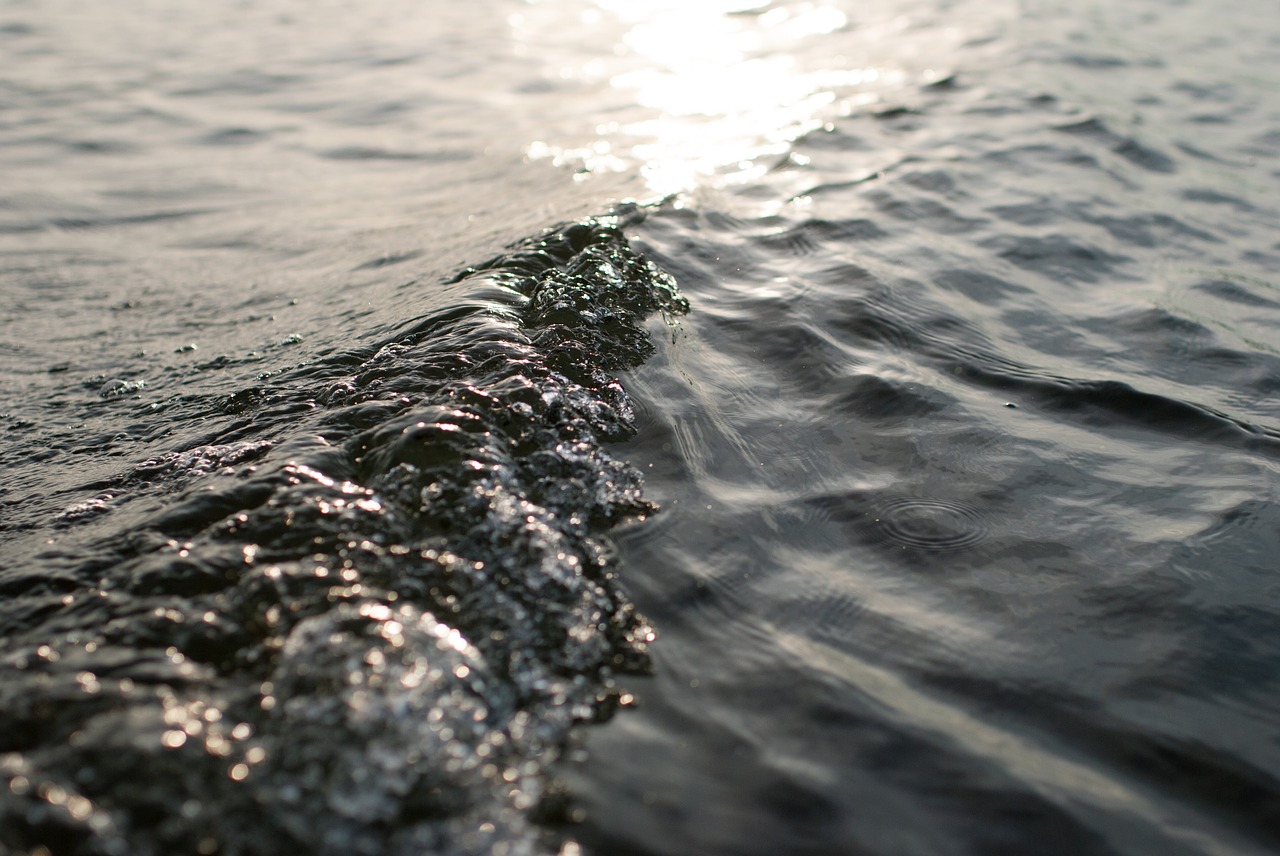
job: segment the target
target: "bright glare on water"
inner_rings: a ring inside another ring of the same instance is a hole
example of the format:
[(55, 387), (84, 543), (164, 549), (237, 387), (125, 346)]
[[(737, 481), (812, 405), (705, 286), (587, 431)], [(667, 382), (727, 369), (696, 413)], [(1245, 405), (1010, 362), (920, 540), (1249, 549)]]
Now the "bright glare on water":
[[(578, 11), (582, 25), (605, 35), (600, 52), (575, 65), (553, 55), (558, 76), (598, 90), (611, 102), (595, 138), (575, 143), (556, 139), (535, 141), (528, 149), (530, 156), (581, 169), (580, 174), (611, 172), (638, 174), (658, 198), (725, 180), (743, 182), (757, 179), (789, 151), (793, 140), (835, 118), (875, 107), (888, 93), (942, 79), (957, 46), (1005, 24), (1013, 11), (1010, 4), (975, 3), (982, 13), (963, 23), (963, 13), (949, 14), (941, 25), (926, 23), (933, 10), (898, 4), (868, 4), (846, 10), (838, 3), (685, 3), (667, 2), (617, 3), (601, 0)], [(534, 54), (551, 28), (564, 28), (564, 4), (534, 4), (510, 18), (516, 39)]]

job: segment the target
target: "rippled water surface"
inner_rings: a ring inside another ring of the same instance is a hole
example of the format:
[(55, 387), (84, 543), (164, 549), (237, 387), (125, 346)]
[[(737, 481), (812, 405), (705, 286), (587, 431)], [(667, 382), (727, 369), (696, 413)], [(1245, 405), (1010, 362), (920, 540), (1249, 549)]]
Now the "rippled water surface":
[(1280, 19), (1256, 3), (867, 2), (536, 2), (188, 5), (133, 1), (106, 8), (0, 1), (0, 248), (0, 593), (0, 850), (60, 853), (837, 854), (1264, 854), (1280, 849), (1280, 593), (1272, 563), (1280, 545), (1280, 206), (1280, 109), (1269, 72), (1280, 58)]

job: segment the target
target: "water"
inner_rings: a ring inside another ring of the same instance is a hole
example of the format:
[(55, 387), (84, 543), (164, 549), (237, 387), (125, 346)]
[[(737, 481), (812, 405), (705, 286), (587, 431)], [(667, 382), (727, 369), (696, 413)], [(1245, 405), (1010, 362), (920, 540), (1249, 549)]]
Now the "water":
[(7, 849), (61, 853), (692, 853), (1268, 853), (1277, 849), (1277, 511), (1280, 113), (1268, 75), (1280, 49), (1274, 15), (1247, 3), (939, 2), (480, 3), (457, 7), (252, 4), (193, 10), (165, 2), (115, 4), (110, 14), (12, 0), (0, 6), (0, 168), (0, 409), (4, 419), (0, 636), (0, 840)]

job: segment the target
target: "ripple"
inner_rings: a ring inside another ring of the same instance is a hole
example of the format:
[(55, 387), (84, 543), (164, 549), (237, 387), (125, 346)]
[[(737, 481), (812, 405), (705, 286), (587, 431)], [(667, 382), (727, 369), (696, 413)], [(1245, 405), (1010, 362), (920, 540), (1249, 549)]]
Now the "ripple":
[(987, 537), (987, 528), (979, 511), (970, 506), (955, 501), (932, 498), (906, 497), (883, 502), (875, 511), (874, 521), (877, 531), (889, 540), (906, 548), (936, 552), (949, 552), (962, 550), (976, 545)]

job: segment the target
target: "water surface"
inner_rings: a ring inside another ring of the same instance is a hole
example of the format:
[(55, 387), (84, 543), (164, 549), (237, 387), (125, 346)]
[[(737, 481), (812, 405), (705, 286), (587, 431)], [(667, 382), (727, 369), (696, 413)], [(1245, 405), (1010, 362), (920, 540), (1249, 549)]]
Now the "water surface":
[(117, 4), (107, 16), (60, 3), (0, 5), (1, 74), (0, 405), (5, 420), (0, 703), (0, 841), (12, 849), (76, 853), (258, 852), (716, 854), (1271, 853), (1277, 842), (1277, 506), (1280, 115), (1267, 74), (1280, 47), (1272, 16), (1242, 3), (875, 2), (486, 2), (459, 7), (260, 4), (192, 10), (165, 2)]

